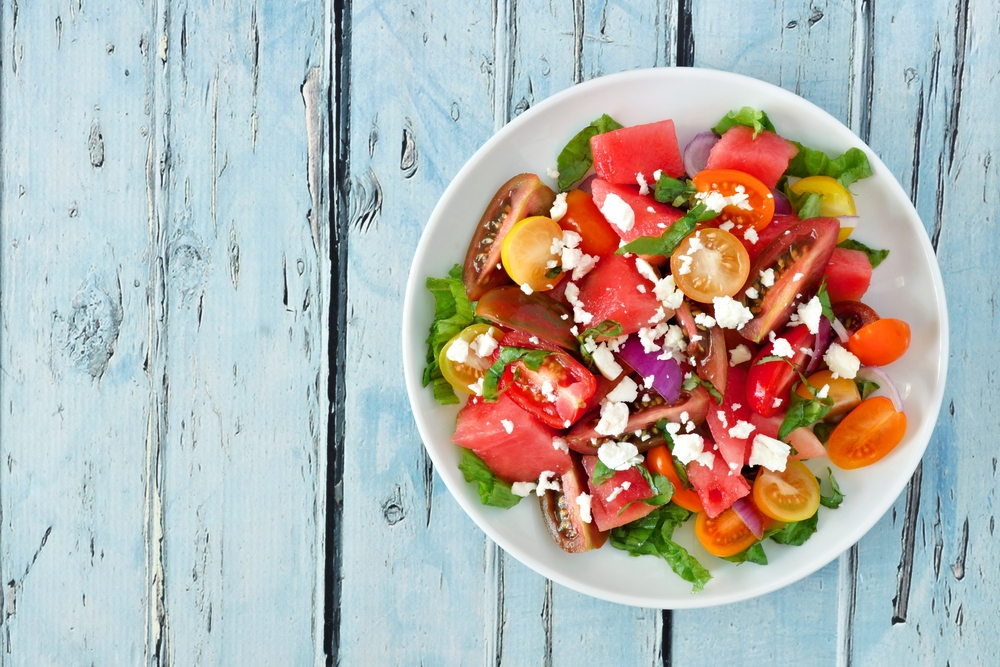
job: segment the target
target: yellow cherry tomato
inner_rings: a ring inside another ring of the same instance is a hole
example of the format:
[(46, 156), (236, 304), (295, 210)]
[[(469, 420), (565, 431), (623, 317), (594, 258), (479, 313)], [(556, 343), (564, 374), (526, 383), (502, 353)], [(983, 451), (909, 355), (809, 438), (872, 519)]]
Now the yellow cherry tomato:
[(551, 219), (543, 216), (533, 216), (522, 220), (515, 224), (504, 238), (501, 249), (502, 264), (511, 278), (519, 285), (526, 285), (533, 291), (546, 291), (552, 289), (562, 278), (563, 274), (558, 271), (561, 256), (552, 252), (553, 240), (562, 238), (562, 228)]
[(812, 472), (802, 462), (789, 460), (786, 464), (785, 470), (780, 472), (771, 471), (762, 466), (759, 470), (753, 486), (753, 499), (758, 508), (763, 514), (779, 521), (788, 522), (800, 521), (810, 518), (817, 511), (820, 501), (820, 489), (819, 484)]
[(822, 195), (821, 217), (829, 217), (852, 216), (856, 215), (856, 207), (851, 193), (834, 179), (827, 176), (812, 176), (801, 179), (790, 185), (790, 189), (796, 194), (815, 193)]
[[(443, 376), (456, 390), (469, 394), (477, 394), (473, 388), (491, 366), (492, 349), (486, 350), (481, 347), (481, 342), (476, 342), (479, 336), (486, 334), (498, 345), (504, 334), (499, 328), (484, 324), (475, 324), (467, 327), (446, 343), (439, 353), (438, 362)], [(486, 340), (486, 346), (493, 348)]]

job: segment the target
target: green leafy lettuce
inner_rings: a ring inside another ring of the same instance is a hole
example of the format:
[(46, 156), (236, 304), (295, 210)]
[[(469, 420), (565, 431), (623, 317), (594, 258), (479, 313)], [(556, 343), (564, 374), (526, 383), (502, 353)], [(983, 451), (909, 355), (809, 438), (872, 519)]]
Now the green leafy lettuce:
[(788, 199), (790, 204), (800, 220), (812, 218), (820, 217), (823, 198), (821, 194), (814, 192), (804, 192), (800, 194), (793, 192), (786, 181), (782, 187), (784, 193)]
[(871, 167), (867, 157), (863, 151), (857, 148), (851, 148), (836, 158), (832, 159), (824, 152), (806, 147), (799, 143), (792, 141), (799, 151), (790, 162), (785, 174), (786, 176), (803, 177), (820, 175), (834, 178), (845, 188), (857, 181), (872, 175)]
[(692, 592), (700, 592), (711, 578), (711, 574), (684, 548), (672, 540), (674, 529), (690, 517), (691, 513), (673, 503), (669, 503), (658, 508), (649, 514), (637, 520), (611, 530), (609, 541), (613, 547), (626, 551), (632, 556), (651, 555), (663, 558), (675, 573), (686, 581), (692, 583)]
[(733, 126), (737, 125), (741, 125), (749, 127), (753, 129), (753, 138), (756, 138), (759, 133), (765, 130), (777, 133), (775, 128), (769, 119), (766, 113), (748, 106), (745, 106), (736, 111), (731, 111), (726, 114), (713, 129), (714, 133), (720, 136)]
[(589, 140), (594, 136), (624, 127), (605, 113), (582, 130), (569, 141), (559, 154), (557, 160), (557, 168), (559, 172), (558, 187), (560, 191), (568, 190), (573, 184), (582, 179), (593, 164), (593, 157)]
[(470, 450), (463, 447), (461, 451), (461, 460), (458, 466), (467, 482), (476, 483), (482, 504), (506, 509), (515, 505), (520, 501), (520, 497), (512, 493), (511, 485), (498, 478), (490, 469), (486, 463)]
[(861, 251), (866, 254), (873, 269), (878, 267), (888, 256), (890, 251), (886, 249), (873, 249), (855, 240), (849, 238), (837, 244), (837, 247), (842, 248)]
[(679, 207), (690, 202), (691, 198), (697, 193), (697, 189), (691, 180), (683, 181), (662, 174), (655, 184), (654, 197), (658, 202), (670, 204), (675, 207)]
[(818, 520), (818, 512), (811, 517), (801, 521), (788, 523), (779, 528), (765, 531), (764, 537), (769, 538), (778, 543), (793, 546), (801, 546), (816, 531)]
[(474, 321), (474, 309), (467, 296), (462, 278), (462, 267), (456, 264), (445, 278), (426, 278), (426, 288), (434, 295), (435, 305), (435, 314), (426, 343), (428, 347), (425, 370), (423, 377), (423, 386), (432, 385), (435, 399), (442, 404), (457, 404), (459, 400), (451, 386), (443, 376), (439, 367), (438, 358), (441, 350), (447, 342)]

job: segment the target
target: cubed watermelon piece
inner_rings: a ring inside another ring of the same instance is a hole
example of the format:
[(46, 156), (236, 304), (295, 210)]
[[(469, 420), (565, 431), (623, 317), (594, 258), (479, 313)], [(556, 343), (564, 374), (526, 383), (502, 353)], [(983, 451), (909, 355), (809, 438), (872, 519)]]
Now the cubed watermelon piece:
[(736, 125), (726, 131), (711, 150), (706, 169), (735, 169), (754, 176), (770, 188), (774, 188), (798, 150), (793, 143), (769, 131), (761, 131), (754, 140), (752, 128), (740, 125)]
[(827, 280), (826, 286), (831, 302), (835, 303), (841, 301), (859, 301), (869, 288), (872, 275), (872, 268), (866, 254), (862, 251), (844, 248), (835, 248), (825, 271)]
[(652, 326), (649, 321), (661, 306), (653, 293), (653, 283), (640, 275), (635, 265), (636, 258), (612, 254), (601, 258), (594, 268), (579, 281), (579, 298), (585, 311), (593, 315), (592, 327), (607, 319), (614, 320), (622, 325), (622, 335), (636, 333), (642, 328)]
[[(736, 500), (750, 494), (750, 486), (738, 470), (734, 471), (730, 469), (722, 455), (716, 450), (714, 462), (711, 468), (697, 462), (691, 462), (687, 467), (688, 479), (704, 505), (707, 516), (712, 519), (731, 506)], [(710, 447), (711, 443), (706, 441), (706, 449)]]
[(676, 177), (684, 175), (684, 168), (673, 121), (669, 119), (652, 123), (624, 128), (594, 136), (590, 139), (594, 166), (598, 175), (605, 180), (617, 184), (637, 184), (637, 175), (642, 174), (646, 183), (653, 185), (654, 173), (659, 170), (665, 175)]
[(606, 197), (610, 194), (614, 194), (621, 198), (632, 210), (635, 216), (634, 226), (629, 230), (624, 230), (615, 224), (611, 224), (612, 229), (625, 241), (629, 242), (641, 236), (659, 236), (674, 222), (683, 216), (683, 212), (669, 205), (658, 202), (651, 196), (639, 194), (638, 186), (616, 185), (596, 177), (592, 183), (593, 199), (598, 208), (603, 207)]
[[(612, 478), (598, 486), (590, 479), (589, 486), (592, 499), (591, 506), (592, 516), (599, 530), (606, 531), (644, 517), (657, 507), (645, 503), (633, 501), (651, 497), (655, 494), (641, 473), (634, 466), (624, 471), (616, 471)], [(592, 478), (597, 461), (597, 456), (583, 456), (582, 459), (588, 478)], [(629, 489), (622, 489), (611, 501), (607, 500), (623, 482), (629, 482)], [(620, 510), (630, 503), (632, 504), (619, 515)]]
[[(503, 393), (496, 403), (490, 403), (476, 397), (471, 398), (458, 415), (456, 429), (452, 441), (456, 444), (470, 449), (485, 462), (498, 477), (510, 483), (521, 481), (535, 481), (543, 471), (551, 471), (560, 476), (571, 468), (572, 462), (568, 453), (553, 447), (553, 438), (559, 433), (523, 410)], [(509, 433), (504, 421), (510, 426)]]
[(740, 471), (748, 460), (752, 441), (756, 431), (752, 432), (745, 438), (738, 438), (739, 432), (733, 435), (728, 432), (737, 426), (739, 421), (750, 422), (752, 411), (746, 401), (746, 380), (747, 372), (740, 366), (728, 368), (726, 388), (722, 405), (710, 405), (706, 421), (707, 421), (714, 439), (725, 462), (737, 465), (736, 471)]

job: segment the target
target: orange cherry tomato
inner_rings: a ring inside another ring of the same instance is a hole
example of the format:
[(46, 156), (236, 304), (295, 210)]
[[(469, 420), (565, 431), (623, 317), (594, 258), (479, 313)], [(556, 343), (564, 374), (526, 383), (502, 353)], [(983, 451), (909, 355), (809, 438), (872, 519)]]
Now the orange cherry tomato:
[(777, 472), (761, 467), (754, 482), (753, 491), (754, 502), (762, 513), (774, 519), (784, 522), (802, 521), (811, 517), (817, 511), (820, 501), (820, 488), (815, 476), (805, 465), (798, 461), (787, 461), (785, 471)]
[(700, 498), (694, 490), (684, 488), (674, 467), (672, 455), (666, 445), (660, 445), (649, 450), (646, 455), (647, 465), (656, 473), (668, 478), (674, 487), (674, 493), (671, 500), (681, 507), (692, 512), (703, 512), (704, 508)]
[(900, 358), (908, 349), (910, 341), (910, 327), (905, 321), (893, 318), (883, 318), (864, 326), (849, 338), (847, 345), (848, 350), (853, 354), (865, 365), (884, 366)]
[[(758, 540), (732, 508), (728, 508), (714, 518), (708, 518), (707, 513), (703, 512), (698, 513), (695, 525), (695, 534), (701, 544), (710, 554), (720, 557), (732, 556), (745, 550)], [(765, 517), (765, 527), (771, 522)]]
[(891, 401), (882, 395), (864, 401), (841, 421), (831, 434), (827, 446), (828, 456), (833, 464), (843, 469), (853, 469), (869, 465), (881, 459), (900, 443), (906, 431), (907, 421), (904, 413), (896, 411)]
[(712, 303), (715, 297), (733, 296), (742, 288), (749, 274), (750, 266), (749, 254), (742, 243), (730, 233), (718, 228), (703, 228), (687, 236), (679, 245), (670, 258), (671, 272), (678, 288), (688, 297), (701, 303)]
[(713, 224), (733, 221), (737, 226), (748, 227), (752, 225), (757, 231), (769, 224), (774, 214), (774, 199), (768, 187), (755, 177), (740, 171), (728, 169), (701, 170), (692, 180), (699, 192), (716, 191), (728, 198), (741, 190), (748, 196), (746, 203), (750, 206), (749, 210), (733, 205), (726, 206)]
[(558, 223), (563, 230), (575, 231), (581, 235), (582, 239), (579, 247), (586, 254), (600, 256), (614, 252), (618, 249), (621, 238), (614, 230), (600, 211), (590, 194), (580, 190), (572, 190), (567, 193), (566, 201), (567, 207), (566, 213), (559, 219)]
[[(828, 384), (829, 389), (827, 397), (833, 399), (833, 404), (827, 416), (836, 417), (847, 413), (861, 402), (861, 397), (855, 381), (844, 378), (833, 379), (833, 371), (826, 370), (815, 373), (807, 378), (807, 383), (818, 391)], [(799, 384), (795, 392), (802, 398), (811, 399), (812, 395), (806, 386)]]

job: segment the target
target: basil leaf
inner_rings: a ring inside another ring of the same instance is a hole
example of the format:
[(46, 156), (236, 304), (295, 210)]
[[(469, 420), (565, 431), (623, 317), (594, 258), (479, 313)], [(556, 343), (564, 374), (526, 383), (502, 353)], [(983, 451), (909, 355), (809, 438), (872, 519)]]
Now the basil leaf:
[(521, 498), (512, 493), (510, 485), (497, 477), (483, 460), (470, 450), (463, 447), (460, 461), (458, 466), (467, 482), (475, 482), (478, 486), (478, 491), (482, 504), (496, 507), (509, 508), (517, 504)]
[(595, 327), (590, 327), (584, 330), (578, 337), (581, 342), (589, 338), (595, 338), (600, 336), (615, 337), (622, 335), (623, 328), (621, 324), (614, 320), (608, 319), (602, 321)]
[[(831, 468), (828, 467), (828, 477), (832, 491), (831, 496), (824, 496), (821, 491), (820, 499), (820, 503), (825, 507), (832, 509), (837, 509), (843, 501), (844, 497), (834, 476)], [(817, 481), (822, 484), (821, 480), (817, 476)]]
[(682, 389), (689, 392), (699, 385), (703, 386), (715, 400), (718, 405), (722, 405), (724, 399), (722, 395), (711, 382), (700, 378), (697, 374), (693, 373), (689, 377), (684, 380), (682, 384)]
[(817, 297), (819, 298), (822, 308), (822, 314), (832, 324), (835, 319), (835, 315), (833, 311), (831, 301), (826, 286), (826, 275), (824, 275), (817, 293)]
[(583, 178), (592, 165), (593, 161), (590, 139), (594, 136), (624, 127), (605, 113), (574, 136), (560, 152), (557, 159), (557, 168), (559, 172), (558, 187), (561, 192), (567, 190), (575, 183)]
[(871, 167), (867, 157), (863, 151), (857, 148), (851, 148), (833, 160), (824, 152), (806, 147), (799, 143), (792, 141), (799, 151), (790, 162), (785, 174), (789, 176), (802, 177), (821, 175), (834, 178), (845, 188), (857, 181), (872, 175)]
[(725, 560), (739, 564), (746, 562), (762, 565), (767, 565), (768, 561), (763, 548), (762, 542), (758, 541), (743, 551), (732, 556), (722, 557)]
[(426, 286), (435, 299), (435, 314), (426, 343), (428, 347), (425, 370), (423, 376), (423, 387), (433, 383), (434, 398), (441, 404), (458, 404), (459, 400), (452, 387), (443, 376), (439, 367), (438, 360), (441, 350), (449, 340), (474, 322), (474, 309), (467, 296), (462, 278), (462, 267), (456, 263), (445, 278), (427, 277)]
[(748, 106), (745, 106), (737, 111), (731, 111), (726, 114), (713, 129), (714, 133), (720, 136), (733, 126), (737, 125), (741, 125), (749, 127), (753, 129), (753, 138), (755, 139), (760, 132), (766, 130), (777, 133), (775, 129), (765, 112), (753, 108)]
[(790, 362), (786, 357), (775, 355), (769, 355), (763, 357), (754, 364), (755, 366), (760, 365), (767, 363), (778, 362)]
[(857, 379), (856, 377), (855, 382), (862, 400), (864, 400), (880, 388), (880, 385), (872, 381)]
[(821, 194), (813, 192), (805, 192), (801, 194), (796, 193), (792, 190), (786, 181), (782, 189), (788, 199), (791, 206), (801, 220), (812, 218), (820, 217), (823, 198)]
[(686, 236), (693, 232), (698, 222), (697, 215), (693, 216), (689, 213), (675, 221), (659, 236), (647, 236), (639, 237), (617, 250), (616, 254), (634, 253), (641, 255), (660, 255), (669, 257)]
[(656, 182), (654, 193), (654, 197), (658, 202), (665, 203), (670, 203), (677, 206), (679, 198), (681, 204), (689, 199), (698, 191), (691, 180), (683, 181), (662, 175)]
[[(792, 388), (790, 404), (785, 417), (782, 422), (778, 434), (778, 439), (783, 441), (791, 432), (800, 427), (812, 425), (824, 418), (829, 413), (834, 401), (830, 398), (819, 399), (815, 397), (817, 390), (807, 383), (797, 382)], [(797, 392), (795, 388), (801, 384), (806, 387), (814, 395), (812, 399), (803, 398)]]
[(613, 547), (626, 551), (632, 556), (651, 555), (664, 559), (674, 572), (684, 580), (692, 583), (692, 592), (700, 592), (711, 578), (711, 574), (683, 547), (672, 541), (673, 530), (691, 517), (691, 513), (673, 503), (669, 503), (658, 508), (649, 514), (633, 522), (612, 529), (609, 540)]
[(816, 531), (818, 520), (818, 512), (811, 517), (801, 521), (788, 523), (785, 526), (769, 535), (764, 534), (777, 543), (793, 546), (801, 546)]
[(829, 439), (830, 435), (836, 427), (836, 424), (832, 424), (824, 422), (819, 422), (813, 426), (813, 432), (822, 444), (826, 445)]
[(606, 466), (598, 457), (591, 480), (596, 486), (601, 486), (613, 477), (616, 471)]
[(837, 247), (842, 248), (856, 250), (864, 252), (867, 256), (872, 268), (877, 268), (888, 256), (890, 251), (886, 249), (879, 250), (871, 248), (855, 240), (849, 238), (837, 244)]
[(527, 349), (509, 346), (501, 346), (497, 361), (485, 372), (483, 387), (483, 398), (488, 402), (495, 402), (499, 395), (498, 385), (507, 366), (512, 363), (523, 360), (526, 366), (531, 370), (538, 370), (546, 357), (552, 353), (546, 350)]

